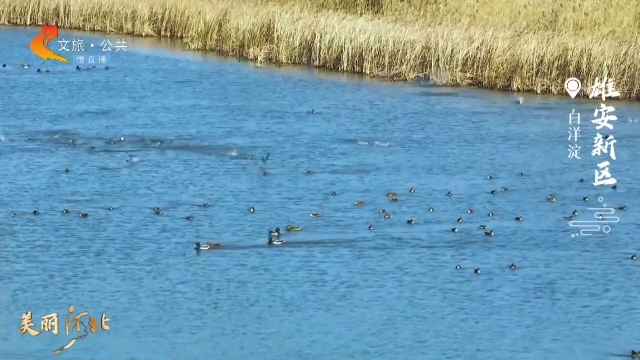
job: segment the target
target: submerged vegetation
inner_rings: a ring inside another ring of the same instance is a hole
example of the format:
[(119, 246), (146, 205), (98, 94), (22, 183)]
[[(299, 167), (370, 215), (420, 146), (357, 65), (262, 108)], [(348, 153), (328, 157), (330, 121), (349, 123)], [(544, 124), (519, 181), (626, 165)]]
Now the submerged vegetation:
[(57, 24), (64, 28), (111, 32), (147, 36), (183, 37), (191, 50), (208, 50), (253, 61), (281, 64), (298, 64), (400, 80), (421, 78), (448, 85), (471, 85), (494, 89), (556, 94), (564, 92), (564, 81), (569, 77), (577, 77), (586, 85), (605, 74), (616, 79), (617, 88), (624, 98), (640, 98), (640, 64), (636, 60), (640, 45), (636, 35), (640, 29), (640, 3), (620, 0), (572, 0), (565, 2), (549, 0), (235, 0), (141, 0), (133, 2), (122, 0), (0, 0), (0, 24), (24, 25)]

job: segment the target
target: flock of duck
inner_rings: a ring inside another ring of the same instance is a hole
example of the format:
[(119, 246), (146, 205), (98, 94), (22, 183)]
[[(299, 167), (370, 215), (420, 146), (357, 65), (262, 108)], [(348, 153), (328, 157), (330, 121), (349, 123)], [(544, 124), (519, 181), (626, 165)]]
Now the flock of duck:
[[(99, 67), (95, 65), (85, 68), (81, 68), (78, 64), (75, 69), (78, 71), (90, 70), (99, 69), (109, 70), (110, 68), (109, 66)], [(35, 71), (38, 73), (48, 73), (51, 72), (47, 69), (41, 69), (39, 68)], [(23, 69), (29, 69), (31, 68), (29, 64), (20, 64), (19, 67)], [(3, 62), (2, 67), (3, 68), (7, 68), (7, 64)]]

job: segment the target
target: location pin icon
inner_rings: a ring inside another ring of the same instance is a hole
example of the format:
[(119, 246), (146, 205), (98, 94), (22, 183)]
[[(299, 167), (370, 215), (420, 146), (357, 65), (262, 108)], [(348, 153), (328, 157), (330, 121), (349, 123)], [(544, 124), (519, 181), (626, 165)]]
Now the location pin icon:
[(576, 96), (579, 92), (581, 88), (581, 81), (576, 78), (568, 78), (565, 83), (565, 90), (567, 91), (571, 98), (575, 98)]

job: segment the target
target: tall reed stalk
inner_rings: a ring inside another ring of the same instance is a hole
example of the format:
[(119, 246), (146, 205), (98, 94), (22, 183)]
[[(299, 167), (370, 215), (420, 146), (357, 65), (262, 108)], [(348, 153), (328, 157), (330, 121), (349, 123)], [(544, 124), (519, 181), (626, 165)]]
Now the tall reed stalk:
[(640, 3), (618, 0), (576, 0), (563, 2), (551, 0), (185, 0), (0, 0), (0, 24), (24, 25), (57, 24), (64, 28), (110, 32), (146, 36), (160, 36), (184, 38), (188, 48), (195, 50), (208, 50), (253, 61), (283, 64), (299, 64), (401, 80), (423, 77), (449, 85), (471, 85), (494, 89), (558, 94), (564, 91), (564, 82), (567, 77), (578, 77), (586, 85), (605, 74), (616, 79), (617, 88), (625, 98), (639, 99), (640, 85), (640, 44), (637, 35), (640, 29)]

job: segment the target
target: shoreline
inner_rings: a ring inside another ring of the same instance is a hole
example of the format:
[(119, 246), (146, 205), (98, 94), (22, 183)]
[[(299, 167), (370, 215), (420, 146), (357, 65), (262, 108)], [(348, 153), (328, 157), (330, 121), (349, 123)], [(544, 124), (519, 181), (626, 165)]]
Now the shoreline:
[[(614, 34), (566, 32), (528, 29), (521, 24), (512, 29), (501, 29), (476, 23), (448, 24), (444, 21), (421, 20), (400, 14), (388, 15), (352, 15), (353, 11), (339, 11), (316, 7), (280, 0), (268, 3), (260, 0), (188, 0), (142, 0), (134, 4), (118, 0), (54, 0), (47, 2), (36, 0), (20, 1), (0, 0), (0, 25), (34, 26), (57, 23), (63, 29), (116, 33), (137, 36), (182, 38), (188, 50), (211, 51), (219, 55), (260, 63), (268, 63), (281, 66), (298, 65), (400, 81), (421, 80), (448, 86), (471, 86), (495, 90), (541, 94), (565, 95), (564, 82), (568, 77), (578, 77), (586, 88), (597, 78), (606, 75), (614, 78), (622, 99), (640, 101), (640, 66), (631, 55), (640, 44), (636, 37), (614, 38)], [(354, 2), (347, 0), (334, 0), (332, 4)], [(579, 97), (589, 95), (583, 90)]]

